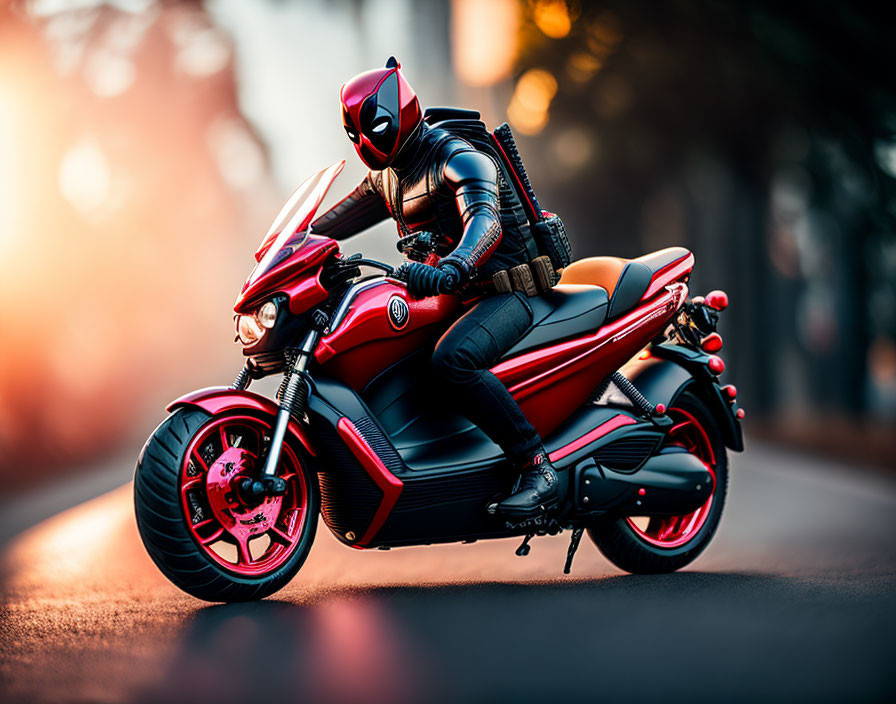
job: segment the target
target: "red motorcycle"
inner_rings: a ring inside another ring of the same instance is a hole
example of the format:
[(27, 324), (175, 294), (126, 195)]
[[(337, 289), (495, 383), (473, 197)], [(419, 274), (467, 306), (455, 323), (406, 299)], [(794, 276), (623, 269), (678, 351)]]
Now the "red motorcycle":
[[(337, 241), (309, 233), (310, 223), (344, 161), (309, 178), (288, 201), (255, 254), (257, 262), (235, 304), (236, 331), (247, 360), (232, 386), (198, 390), (171, 403), (167, 419), (152, 433), (138, 460), (135, 481), (136, 517), (141, 536), (152, 559), (174, 584), (199, 599), (227, 602), (263, 598), (285, 586), (302, 566), (314, 539), (320, 512), (327, 527), (346, 545), (364, 549), (525, 536), (517, 554), (526, 555), (531, 536), (571, 531), (566, 573), (584, 530), (606, 557), (621, 569), (636, 573), (670, 572), (689, 564), (710, 542), (721, 517), (728, 477), (726, 449), (743, 450), (734, 386), (719, 387), (718, 377), (724, 369), (716, 325), (728, 299), (722, 291), (687, 300), (694, 255), (682, 248), (670, 248), (632, 260), (598, 257), (572, 262), (550, 293), (529, 299), (535, 312), (533, 327), (493, 369), (542, 437), (562, 480), (562, 502), (556, 512), (518, 523), (489, 512), (489, 506), (512, 489), (516, 477), (500, 449), (462, 415), (429, 393), (429, 365), (434, 342), (464, 310), (456, 295), (412, 299), (390, 265), (341, 253)], [(277, 373), (284, 376), (275, 400), (246, 390), (253, 380)]]

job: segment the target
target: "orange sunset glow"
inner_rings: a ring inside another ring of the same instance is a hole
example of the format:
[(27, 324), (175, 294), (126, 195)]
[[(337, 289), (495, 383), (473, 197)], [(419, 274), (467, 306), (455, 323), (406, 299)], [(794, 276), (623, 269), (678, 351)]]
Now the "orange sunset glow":
[(230, 46), (227, 37), (211, 27), (203, 12), (189, 7), (158, 8), (153, 13), (137, 15), (106, 6), (61, 15), (4, 17), (0, 25), (0, 301), (4, 342), (0, 358), (0, 475), (11, 482), (24, 464), (34, 473), (60, 457), (72, 462), (110, 444), (144, 412), (140, 396), (160, 384), (180, 390), (202, 371), (234, 359), (229, 311), (236, 284), (245, 273), (230, 249), (249, 252), (271, 207), (264, 150), (236, 108)]

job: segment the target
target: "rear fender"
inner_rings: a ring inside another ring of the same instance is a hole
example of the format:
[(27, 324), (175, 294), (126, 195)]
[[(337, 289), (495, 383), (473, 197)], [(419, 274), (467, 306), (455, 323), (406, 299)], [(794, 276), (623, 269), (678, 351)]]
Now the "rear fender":
[(645, 359), (635, 358), (620, 370), (653, 404), (663, 403), (670, 408), (680, 393), (687, 389), (691, 390), (703, 400), (717, 422), (723, 441), (728, 448), (739, 452), (743, 450), (743, 440), (741, 423), (736, 417), (737, 405), (724, 399), (715, 374), (708, 367), (712, 355), (673, 344), (652, 345), (650, 356)]
[[(262, 395), (244, 390), (236, 390), (225, 386), (202, 388), (179, 398), (169, 404), (166, 409), (170, 412), (182, 407), (197, 407), (212, 415), (217, 415), (233, 410), (245, 410), (276, 417), (279, 407), (274, 401)], [(304, 430), (295, 420), (291, 419), (288, 426), (288, 432), (312, 455), (317, 455)]]

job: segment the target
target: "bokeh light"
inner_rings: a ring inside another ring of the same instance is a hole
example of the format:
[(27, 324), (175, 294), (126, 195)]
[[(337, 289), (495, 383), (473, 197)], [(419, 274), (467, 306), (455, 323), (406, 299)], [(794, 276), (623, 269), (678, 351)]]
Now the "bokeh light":
[(517, 80), (516, 87), (510, 103), (507, 109), (507, 114), (511, 125), (522, 133), (528, 135), (533, 135), (545, 128), (549, 118), (549, 107), (558, 89), (558, 82), (551, 73), (542, 69), (530, 69)]
[(572, 27), (572, 19), (569, 6), (565, 0), (536, 0), (532, 5), (532, 17), (535, 24), (544, 34), (553, 39), (558, 39), (568, 35)]
[(477, 0), (452, 0), (452, 54), (454, 66), (459, 79), (470, 86), (487, 86), (495, 84), (509, 75), (516, 59), (520, 8), (517, 0), (491, 0), (484, 2)]

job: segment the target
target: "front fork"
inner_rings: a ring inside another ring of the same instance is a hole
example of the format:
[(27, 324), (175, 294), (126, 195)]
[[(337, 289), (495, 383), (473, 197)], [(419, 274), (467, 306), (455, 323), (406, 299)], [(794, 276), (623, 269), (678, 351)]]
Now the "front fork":
[[(279, 408), (273, 433), (261, 475), (257, 481), (247, 477), (239, 485), (239, 491), (247, 501), (259, 501), (269, 496), (282, 496), (286, 491), (286, 482), (277, 475), (277, 468), (291, 417), (297, 411), (303, 414), (307, 400), (308, 389), (303, 379), (303, 375), (315, 350), (322, 331), (313, 328), (307, 335), (292, 362), (292, 368), (285, 370), (289, 377), (280, 394)], [(251, 377), (245, 366), (234, 383), (234, 388), (246, 388)]]
[(284, 439), (287, 431), (290, 418), (295, 410), (303, 413), (308, 391), (302, 377), (320, 338), (320, 332), (313, 328), (307, 335), (294, 360), (288, 381), (280, 396), (278, 413), (275, 427), (262, 474), (262, 478), (275, 477)]

